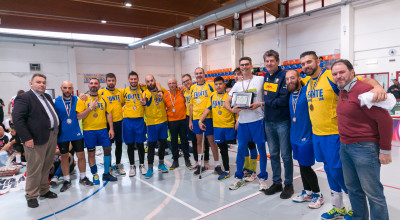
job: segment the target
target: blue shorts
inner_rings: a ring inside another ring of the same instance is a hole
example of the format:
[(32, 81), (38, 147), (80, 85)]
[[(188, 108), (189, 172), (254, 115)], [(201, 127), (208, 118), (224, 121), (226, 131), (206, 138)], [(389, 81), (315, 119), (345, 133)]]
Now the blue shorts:
[(237, 140), (236, 139), (236, 132), (234, 128), (222, 128), (214, 127), (214, 142), (217, 143), (223, 143), (233, 141)]
[(85, 146), (87, 148), (96, 148), (94, 147), (99, 146), (106, 147), (111, 146), (111, 143), (109, 137), (108, 132), (106, 128), (99, 130), (93, 130), (83, 131)]
[(144, 119), (140, 117), (141, 118), (124, 118), (122, 123), (123, 127), (123, 139), (126, 144), (137, 143), (144, 143), (146, 140), (146, 127), (144, 121)]
[[(112, 144), (113, 143), (115, 142), (113, 141), (122, 142), (122, 120), (120, 121), (113, 122), (114, 136), (114, 138), (110, 140)], [(108, 128), (109, 130), (109, 127)]]
[(327, 165), (331, 168), (342, 168), (341, 162), (339, 154), (340, 148), (340, 138), (338, 134), (334, 135), (327, 135), (321, 136), (313, 134), (313, 141), (314, 151), (315, 157), (318, 162), (322, 162), (327, 163)]
[(168, 133), (167, 122), (162, 122), (164, 123), (153, 125), (148, 125), (147, 128), (148, 142), (156, 142), (159, 140), (167, 139), (168, 137)]
[(258, 121), (247, 123), (239, 123), (238, 128), (238, 133), (237, 137), (239, 142), (244, 143), (253, 142), (257, 144), (258, 143), (265, 143), (266, 140), (264, 130), (264, 125), (263, 120), (258, 120)]
[(205, 131), (201, 130), (198, 123), (199, 120), (193, 120), (193, 133), (198, 134), (202, 134), (204, 132), (205, 134), (205, 136), (214, 135), (213, 127), (213, 123), (212, 118), (207, 118), (204, 123), (206, 125), (206, 129)]
[(291, 143), (292, 148), (293, 152), (293, 158), (296, 160), (298, 160), (299, 165), (304, 166), (313, 166), (315, 163), (314, 151), (313, 144), (311, 143), (305, 143), (297, 144)]

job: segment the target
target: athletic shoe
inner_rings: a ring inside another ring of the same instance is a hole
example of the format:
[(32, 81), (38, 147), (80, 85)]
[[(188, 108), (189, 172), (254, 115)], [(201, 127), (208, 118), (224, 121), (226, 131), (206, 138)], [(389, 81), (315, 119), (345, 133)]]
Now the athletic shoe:
[(201, 172), (204, 172), (206, 170), (204, 166), (202, 167), (201, 170), (200, 172), (200, 170), (200, 166), (198, 166), (196, 170), (193, 174), (195, 175), (199, 175), (200, 173)]
[(344, 220), (352, 220), (353, 212), (353, 210), (349, 210), (344, 217)]
[(57, 176), (53, 176), (50, 182), (50, 185), (54, 187), (57, 186), (59, 179)]
[(285, 185), (285, 186), (281, 194), (280, 193), (280, 198), (283, 199), (287, 199), (291, 198), (294, 193), (293, 184), (289, 184)]
[(109, 173), (107, 174), (103, 174), (102, 180), (104, 181), (108, 181), (113, 182), (117, 181), (117, 178), (113, 176)]
[(161, 171), (163, 172), (161, 173), (168, 173), (169, 172), (168, 169), (165, 164), (159, 164), (158, 166), (158, 170)]
[(94, 185), (99, 185), (100, 184), (99, 175), (98, 174), (94, 174), (93, 177), (93, 181)]
[(136, 166), (135, 165), (131, 165), (130, 168), (129, 176), (132, 177), (136, 175)]
[(93, 186), (93, 182), (92, 182), (86, 177), (82, 178), (84, 179), (80, 179), (79, 183), (86, 186)]
[(204, 166), (206, 170), (210, 169), (209, 161), (205, 161), (205, 162)]
[(189, 159), (185, 159), (185, 166), (189, 169), (191, 169), (192, 166), (191, 163)]
[(192, 167), (191, 165), (191, 169), (196, 169), (200, 166), (199, 165), (198, 161), (195, 161), (195, 163)]
[(145, 175), (146, 174), (146, 170), (144, 164), (140, 164), (139, 166), (139, 170), (142, 175)]
[(72, 186), (71, 182), (69, 181), (64, 181), (62, 186), (60, 190), (60, 192), (64, 192)]
[(117, 168), (119, 175), (126, 175), (126, 173), (122, 164), (118, 164), (117, 167)]
[(277, 184), (273, 183), (268, 189), (264, 191), (265, 195), (272, 195), (278, 192), (281, 192), (282, 190), (282, 184)]
[(222, 175), (223, 171), (221, 167), (222, 166), (216, 166), (214, 170), (218, 175)]
[(149, 168), (146, 173), (145, 176), (146, 179), (148, 179), (152, 177), (153, 173), (153, 168)]
[[(312, 195), (314, 194), (308, 195), (305, 190), (302, 190), (301, 194), (297, 195), (298, 196), (293, 197), (292, 201), (297, 203), (310, 202), (314, 199), (313, 198)], [(311, 208), (310, 205), (309, 207)]]
[(320, 208), (324, 203), (324, 199), (322, 194), (320, 193), (314, 193), (310, 196), (312, 196), (312, 200), (309, 204), (309, 208), (316, 209)]
[(170, 170), (173, 170), (177, 168), (178, 166), (179, 168), (179, 162), (176, 160), (174, 160), (171, 167), (170, 166)]
[(260, 179), (259, 180), (259, 191), (264, 191), (268, 189), (267, 182), (267, 180), (262, 178)]
[(223, 171), (225, 172), (221, 172), (223, 173), (219, 175), (218, 180), (223, 180), (228, 178), (232, 176), (231, 175), (229, 171)]
[(234, 181), (229, 187), (230, 190), (235, 190), (239, 188), (244, 185), (245, 181), (242, 179), (240, 179), (238, 178), (236, 176)]
[(248, 171), (248, 175), (245, 177), (245, 181), (248, 182), (252, 182), (257, 178), (257, 174), (255, 172), (253, 173), (249, 173)]
[(321, 216), (321, 219), (325, 220), (338, 219), (343, 219), (346, 214), (346, 211), (345, 206), (343, 209), (339, 209), (333, 208), (329, 211), (325, 213), (324, 212)]

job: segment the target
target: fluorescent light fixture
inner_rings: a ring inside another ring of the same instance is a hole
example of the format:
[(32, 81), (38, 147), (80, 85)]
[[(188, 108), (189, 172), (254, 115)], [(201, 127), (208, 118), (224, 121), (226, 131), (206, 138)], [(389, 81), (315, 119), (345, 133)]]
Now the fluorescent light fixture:
[(125, 1), (124, 6), (128, 7), (132, 7), (132, 4), (130, 2), (126, 2)]
[(371, 65), (378, 64), (378, 61), (376, 60), (369, 60), (364, 63), (367, 65)]
[(106, 20), (101, 20), (100, 22), (104, 24), (108, 23), (107, 22)]

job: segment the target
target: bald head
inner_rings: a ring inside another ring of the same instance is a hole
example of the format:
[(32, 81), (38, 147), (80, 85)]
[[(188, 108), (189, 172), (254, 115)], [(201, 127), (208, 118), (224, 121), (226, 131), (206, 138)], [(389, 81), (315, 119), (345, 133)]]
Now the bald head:
[(168, 81), (168, 85), (170, 92), (175, 92), (177, 87), (177, 82), (175, 78), (170, 78)]
[(145, 81), (147, 86), (149, 90), (154, 90), (156, 87), (156, 81), (153, 75), (148, 75), (145, 77)]
[(63, 98), (68, 98), (66, 99), (70, 98), (73, 92), (73, 86), (71, 82), (69, 81), (64, 81), (61, 86), (61, 90), (63, 94)]

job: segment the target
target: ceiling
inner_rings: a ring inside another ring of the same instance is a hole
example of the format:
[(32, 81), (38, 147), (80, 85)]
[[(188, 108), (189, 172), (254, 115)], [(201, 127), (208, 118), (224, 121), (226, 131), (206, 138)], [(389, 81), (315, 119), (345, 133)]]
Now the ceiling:
[[(1, 0), (0, 7), (0, 14), (1, 22), (0, 27), (22, 29), (77, 33), (94, 34), (143, 38), (159, 32), (231, 3), (238, 1), (236, 0), (124, 0)], [(280, 0), (275, 1), (259, 7), (261, 9), (276, 17), (278, 16), (278, 5)], [(222, 26), (231, 30), (233, 16), (213, 23)], [(199, 30), (198, 28), (182, 34), (199, 39)], [(164, 43), (173, 45), (174, 37), (163, 40)], [(123, 4), (128, 2), (133, 5), (129, 8)], [(108, 21), (105, 24), (100, 22), (102, 20)]]

